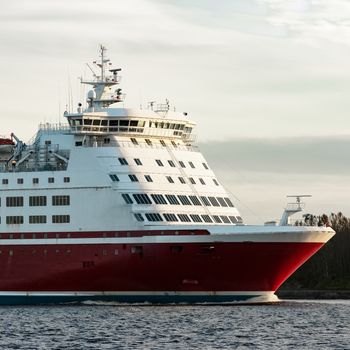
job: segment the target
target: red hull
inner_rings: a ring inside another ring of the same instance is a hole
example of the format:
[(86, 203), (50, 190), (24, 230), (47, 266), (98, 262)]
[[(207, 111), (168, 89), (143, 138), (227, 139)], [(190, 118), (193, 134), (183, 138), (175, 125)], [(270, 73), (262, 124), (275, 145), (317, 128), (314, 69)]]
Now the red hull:
[(324, 243), (280, 243), (227, 242), (223, 243), (178, 243), (114, 244), (16, 245), (2, 245), (0, 257), (0, 291), (49, 291), (56, 292), (63, 291), (212, 291), (275, 291), (297, 268), (320, 248)]

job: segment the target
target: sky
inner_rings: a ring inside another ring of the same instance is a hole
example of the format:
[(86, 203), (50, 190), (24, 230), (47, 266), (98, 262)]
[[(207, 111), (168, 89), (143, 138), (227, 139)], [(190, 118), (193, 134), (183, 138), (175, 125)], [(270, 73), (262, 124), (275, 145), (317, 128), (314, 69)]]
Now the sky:
[(106, 45), (111, 61), (122, 68), (122, 84), (127, 106), (138, 106), (154, 100), (161, 102), (167, 97), (178, 111), (186, 111), (191, 119), (197, 122), (198, 141), (205, 156), (214, 169), (219, 179), (232, 194), (247, 223), (260, 223), (280, 217), (289, 194), (311, 194), (306, 209), (315, 214), (341, 211), (350, 217), (350, 97), (350, 2), (346, 0), (223, 0), (219, 1), (209, 0), (75, 0), (18, 0), (10, 1), (0, 0), (1, 11), (0, 16), (0, 93), (2, 105), (0, 134), (7, 135), (13, 132), (23, 140), (29, 140), (35, 133), (39, 122), (64, 122), (62, 115), (71, 92), (75, 106), (84, 99), (84, 90), (80, 87), (78, 76), (88, 77), (89, 70), (85, 64), (97, 58), (98, 44)]

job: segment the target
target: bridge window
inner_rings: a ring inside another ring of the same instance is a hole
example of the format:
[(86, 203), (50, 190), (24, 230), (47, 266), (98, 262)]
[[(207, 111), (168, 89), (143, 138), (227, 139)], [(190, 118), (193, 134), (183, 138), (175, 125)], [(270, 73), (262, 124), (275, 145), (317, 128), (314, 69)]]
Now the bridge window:
[(128, 165), (128, 163), (126, 159), (124, 158), (118, 158), (119, 161), (121, 165)]
[(146, 213), (145, 215), (149, 222), (150, 221), (163, 221), (163, 220), (160, 214), (156, 213)]
[(205, 185), (205, 181), (201, 178), (199, 178), (199, 182), (200, 181), (202, 185)]
[(29, 216), (29, 224), (45, 224), (47, 221), (47, 219), (45, 215), (36, 215), (34, 216)]
[(175, 205), (180, 205), (180, 204), (175, 195), (165, 195), (165, 196), (170, 204)]
[(216, 199), (215, 197), (208, 197), (208, 198), (212, 205), (217, 207), (220, 206), (220, 205)]
[(23, 197), (6, 197), (6, 206), (9, 207), (23, 207)]
[(207, 170), (209, 169), (206, 163), (202, 163), (203, 167)]
[(47, 204), (47, 197), (45, 196), (30, 196), (29, 199), (29, 206), (46, 206)]
[(219, 216), (215, 215), (213, 217), (215, 222), (217, 223), (221, 223), (221, 220)]
[(228, 217), (226, 216), (220, 216), (221, 220), (225, 223), (230, 223), (230, 221)]
[(194, 162), (189, 162), (189, 164), (191, 168), (195, 168), (194, 164), (192, 163)]
[(147, 145), (151, 146), (152, 145), (152, 141), (149, 139), (145, 139), (145, 141), (147, 144)]
[(182, 177), (178, 177), (179, 181), (183, 184), (186, 184), (186, 182), (184, 178)]
[(227, 207), (227, 203), (225, 202), (224, 198), (220, 197), (217, 198), (217, 199), (222, 207)]
[(150, 175), (144, 175), (145, 178), (147, 182), (153, 182), (153, 180)]
[(212, 220), (209, 215), (201, 215), (202, 218), (204, 222), (208, 223), (212, 223)]
[(58, 195), (56, 196), (52, 196), (52, 205), (55, 206), (65, 206), (70, 205), (70, 196), (68, 195)]
[(178, 198), (183, 205), (192, 205), (187, 196), (185, 195), (178, 195)]
[(167, 179), (169, 183), (174, 183), (174, 181), (171, 176), (166, 176)]
[(208, 200), (205, 196), (202, 196), (200, 197), (203, 203), (207, 206), (211, 206), (210, 202)]
[(131, 140), (131, 141), (134, 145), (138, 145), (138, 141), (134, 138), (129, 139)]
[(135, 217), (137, 221), (142, 222), (144, 221), (144, 219), (142, 215), (143, 214), (137, 213), (135, 213), (134, 216)]
[(70, 221), (70, 215), (52, 215), (52, 223), (57, 223), (55, 224), (64, 223), (69, 223)]
[(190, 216), (193, 221), (196, 222), (202, 222), (202, 220), (199, 215), (195, 214), (191, 214)]
[(224, 198), (229, 207), (234, 207), (234, 206), (230, 199), (226, 197)]
[(213, 179), (214, 184), (217, 186), (219, 186), (219, 184), (217, 180), (215, 179)]
[(181, 222), (191, 222), (191, 220), (187, 214), (178, 214), (178, 216)]
[(196, 184), (195, 180), (191, 177), (189, 179), (191, 183), (192, 184)]
[(137, 176), (133, 174), (130, 174), (128, 175), (131, 181), (134, 182), (138, 182), (138, 180)]
[(173, 161), (172, 160), (168, 160), (168, 162), (171, 167), (175, 167), (175, 165)]
[(138, 159), (134, 159), (135, 163), (138, 165), (142, 165), (142, 164), (141, 160), (137, 158)]
[(23, 216), (7, 216), (6, 219), (6, 224), (23, 224), (24, 220)]
[(179, 161), (180, 166), (183, 168), (185, 168), (186, 167), (183, 161)]
[(150, 199), (147, 194), (133, 194), (133, 197), (137, 203), (138, 204), (152, 204), (152, 203)]
[(232, 223), (236, 224), (238, 221), (235, 216), (229, 216), (229, 220), (230, 219)]
[(189, 196), (190, 199), (193, 204), (193, 205), (197, 206), (201, 206), (201, 204), (197, 196)]
[(160, 161), (162, 160), (157, 159), (155, 160), (158, 165), (158, 166), (162, 166), (163, 167), (164, 166), (162, 162)]
[(122, 198), (124, 199), (127, 204), (133, 204), (133, 202), (130, 196), (128, 195), (130, 194), (124, 194), (126, 193), (122, 194)]
[(175, 214), (169, 213), (164, 213), (163, 215), (166, 220), (166, 221), (171, 222), (177, 222), (178, 220), (178, 219)]
[(109, 174), (109, 178), (110, 177), (112, 181), (116, 182), (120, 181), (117, 175), (115, 174)]
[(159, 194), (151, 194), (151, 198), (153, 199), (156, 204), (163, 204), (167, 205), (168, 204), (165, 199), (163, 195)]

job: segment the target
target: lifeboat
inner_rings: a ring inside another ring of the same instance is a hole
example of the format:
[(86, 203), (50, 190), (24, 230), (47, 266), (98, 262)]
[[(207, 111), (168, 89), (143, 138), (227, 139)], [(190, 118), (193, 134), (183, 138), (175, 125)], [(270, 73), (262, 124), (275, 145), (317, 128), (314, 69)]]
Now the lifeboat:
[(0, 137), (0, 154), (7, 154), (12, 152), (15, 145), (14, 141), (10, 138), (2, 137)]

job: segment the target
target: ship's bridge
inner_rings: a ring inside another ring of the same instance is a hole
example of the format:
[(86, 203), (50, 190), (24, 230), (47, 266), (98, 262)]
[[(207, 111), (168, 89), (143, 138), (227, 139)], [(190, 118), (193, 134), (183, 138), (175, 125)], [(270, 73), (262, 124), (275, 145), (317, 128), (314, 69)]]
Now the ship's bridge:
[(73, 133), (94, 134), (98, 135), (105, 134), (126, 134), (141, 135), (151, 137), (159, 137), (180, 138), (186, 142), (192, 142), (195, 138), (192, 133), (195, 123), (186, 118), (186, 113), (179, 113), (168, 111), (162, 115), (161, 113), (151, 110), (147, 110), (128, 108), (110, 108), (102, 109), (98, 111), (85, 111), (81, 113), (72, 114), (66, 113), (66, 116)]

